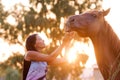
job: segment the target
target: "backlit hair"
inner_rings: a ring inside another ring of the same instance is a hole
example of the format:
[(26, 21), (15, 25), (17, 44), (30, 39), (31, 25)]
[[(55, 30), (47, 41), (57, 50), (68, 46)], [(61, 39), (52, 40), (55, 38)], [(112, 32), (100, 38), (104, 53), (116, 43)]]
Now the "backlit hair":
[(28, 37), (26, 41), (26, 46), (25, 44), (27, 51), (29, 50), (36, 51), (37, 51), (34, 45), (35, 45), (36, 41), (36, 36), (39, 34), (33, 34), (29, 36)]

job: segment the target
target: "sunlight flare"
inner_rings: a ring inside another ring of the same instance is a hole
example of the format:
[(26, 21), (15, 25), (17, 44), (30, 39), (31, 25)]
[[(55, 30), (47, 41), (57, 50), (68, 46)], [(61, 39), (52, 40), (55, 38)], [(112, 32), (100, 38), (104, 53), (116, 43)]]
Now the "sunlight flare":
[(10, 24), (11, 25), (17, 26), (18, 23), (17, 22), (13, 16), (11, 15), (9, 15), (6, 20), (6, 22)]
[(77, 57), (76, 52), (74, 48), (71, 48), (68, 53), (67, 55), (67, 59), (69, 63), (75, 62), (75, 61)]
[(46, 45), (48, 45), (53, 41), (50, 39), (48, 39), (47, 34), (46, 36), (45, 32), (41, 31), (39, 34), (40, 38), (41, 36), (45, 42)]
[(4, 9), (5, 11), (10, 10), (12, 9), (14, 5), (19, 4), (21, 4), (25, 6), (25, 7), (29, 6), (29, 0), (1, 0), (2, 4), (4, 5)]

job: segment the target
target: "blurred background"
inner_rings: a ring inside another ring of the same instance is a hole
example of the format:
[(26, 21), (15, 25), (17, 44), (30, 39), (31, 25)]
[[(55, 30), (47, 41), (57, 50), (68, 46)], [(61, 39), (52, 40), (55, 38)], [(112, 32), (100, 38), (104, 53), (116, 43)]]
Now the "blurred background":
[[(39, 33), (40, 36), (45, 40), (46, 48), (44, 51), (45, 55), (50, 53), (59, 46), (64, 35), (65, 34), (64, 29), (64, 25), (68, 17), (71, 15), (79, 14), (85, 11), (92, 9), (104, 9), (111, 8), (111, 10), (108, 16), (106, 16), (107, 21), (111, 24), (118, 37), (120, 37), (120, 28), (119, 30), (120, 22), (120, 14), (120, 10), (118, 10), (119, 6), (119, 1), (117, 0), (111, 0), (107, 1), (99, 0), (0, 0), (0, 80), (21, 80), (22, 78), (23, 58), (26, 50), (25, 49), (25, 41), (28, 35), (32, 34), (33, 33)], [(65, 57), (68, 61), (68, 63), (64, 65), (49, 66), (47, 77), (47, 80), (103, 80), (96, 63), (93, 46), (90, 39), (88, 38), (83, 38), (76, 36), (74, 43), (70, 48), (68, 51), (62, 50), (61, 55)], [(62, 56), (57, 56), (60, 57)]]

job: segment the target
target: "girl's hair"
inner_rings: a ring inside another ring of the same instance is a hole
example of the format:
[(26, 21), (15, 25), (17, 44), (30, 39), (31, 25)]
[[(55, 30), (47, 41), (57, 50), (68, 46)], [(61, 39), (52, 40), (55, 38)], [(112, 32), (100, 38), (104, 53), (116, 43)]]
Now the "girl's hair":
[(27, 51), (29, 50), (36, 51), (37, 51), (34, 45), (35, 45), (36, 41), (36, 36), (39, 34), (33, 34), (29, 36), (28, 37), (26, 41), (26, 46), (25, 44)]

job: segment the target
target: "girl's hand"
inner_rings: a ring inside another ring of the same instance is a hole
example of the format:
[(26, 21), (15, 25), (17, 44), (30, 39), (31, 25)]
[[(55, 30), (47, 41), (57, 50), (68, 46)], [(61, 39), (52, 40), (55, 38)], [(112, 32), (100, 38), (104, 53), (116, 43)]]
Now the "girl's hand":
[(72, 32), (66, 33), (63, 39), (63, 43), (69, 43), (75, 36), (75, 32), (73, 30)]

